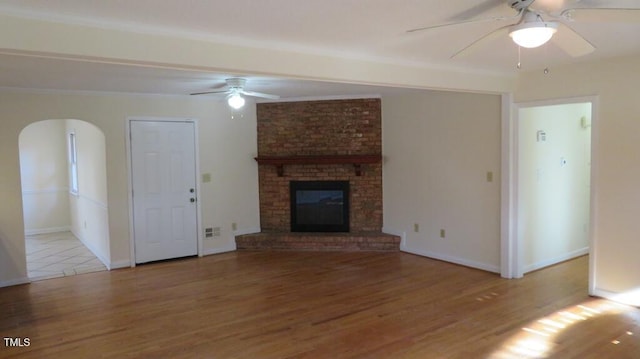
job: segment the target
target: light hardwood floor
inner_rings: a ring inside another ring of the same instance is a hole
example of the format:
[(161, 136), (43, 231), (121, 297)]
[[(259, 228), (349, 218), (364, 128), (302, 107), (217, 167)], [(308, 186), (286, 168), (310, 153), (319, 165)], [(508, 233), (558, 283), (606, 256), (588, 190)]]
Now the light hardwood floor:
[(587, 256), (530, 274), (519, 280), (505, 280), (494, 274), (403, 253), (263, 252), (234, 252), (219, 255), (157, 263), (109, 272), (100, 272), (36, 282), (28, 285), (0, 288), (0, 334), (4, 337), (30, 339), (29, 347), (0, 347), (0, 357), (5, 358), (403, 358), (640, 358), (640, 310), (587, 296)]

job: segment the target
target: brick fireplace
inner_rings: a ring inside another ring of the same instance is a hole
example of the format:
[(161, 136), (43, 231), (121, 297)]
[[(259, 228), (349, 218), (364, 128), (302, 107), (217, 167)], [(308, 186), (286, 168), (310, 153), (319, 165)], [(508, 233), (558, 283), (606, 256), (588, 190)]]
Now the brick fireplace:
[[(398, 249), (399, 237), (381, 234), (382, 222), (381, 100), (375, 99), (360, 99), (257, 104), (259, 183), (261, 233), (235, 237), (238, 249)], [(340, 181), (349, 183), (349, 230), (343, 233), (291, 233), (291, 181), (297, 182), (314, 181)]]

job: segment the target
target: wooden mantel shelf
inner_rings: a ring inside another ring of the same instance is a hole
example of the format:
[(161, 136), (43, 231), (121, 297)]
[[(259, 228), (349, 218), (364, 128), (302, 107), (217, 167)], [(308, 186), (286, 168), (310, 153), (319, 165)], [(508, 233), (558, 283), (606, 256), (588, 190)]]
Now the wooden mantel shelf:
[(356, 176), (361, 176), (361, 164), (367, 164), (380, 163), (382, 160), (382, 155), (378, 154), (371, 154), (369, 155), (330, 155), (308, 156), (259, 156), (254, 158), (259, 164), (274, 165), (277, 169), (278, 176), (284, 176), (284, 165), (303, 165), (326, 164), (352, 164), (354, 167)]

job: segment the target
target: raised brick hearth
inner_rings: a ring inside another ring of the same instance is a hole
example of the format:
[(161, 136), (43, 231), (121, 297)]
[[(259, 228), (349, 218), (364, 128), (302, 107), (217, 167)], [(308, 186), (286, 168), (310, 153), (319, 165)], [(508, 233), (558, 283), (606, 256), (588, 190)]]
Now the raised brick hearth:
[(236, 237), (237, 250), (298, 250), (321, 251), (398, 251), (401, 237), (378, 232), (366, 233), (307, 233), (275, 232), (261, 232), (263, 233), (249, 234)]
[[(297, 163), (290, 161), (283, 166), (259, 160), (263, 158), (301, 158), (354, 156), (359, 162), (363, 158), (381, 158), (381, 99), (352, 99), (346, 100), (312, 101), (280, 103), (264, 103), (257, 106), (260, 217), (262, 233), (238, 236), (236, 242), (238, 249), (342, 250), (398, 250), (400, 238), (382, 233), (382, 163), (378, 161), (358, 163)], [(348, 181), (350, 185), (350, 233), (291, 233), (290, 191), (289, 186), (291, 181)]]

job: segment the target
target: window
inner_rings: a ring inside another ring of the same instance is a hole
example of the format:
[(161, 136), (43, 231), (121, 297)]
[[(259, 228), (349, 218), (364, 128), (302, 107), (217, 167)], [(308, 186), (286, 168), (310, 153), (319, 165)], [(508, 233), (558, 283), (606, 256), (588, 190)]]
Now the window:
[(79, 194), (78, 193), (78, 179), (77, 162), (77, 158), (76, 135), (72, 131), (69, 135), (69, 171), (70, 192), (75, 195)]

